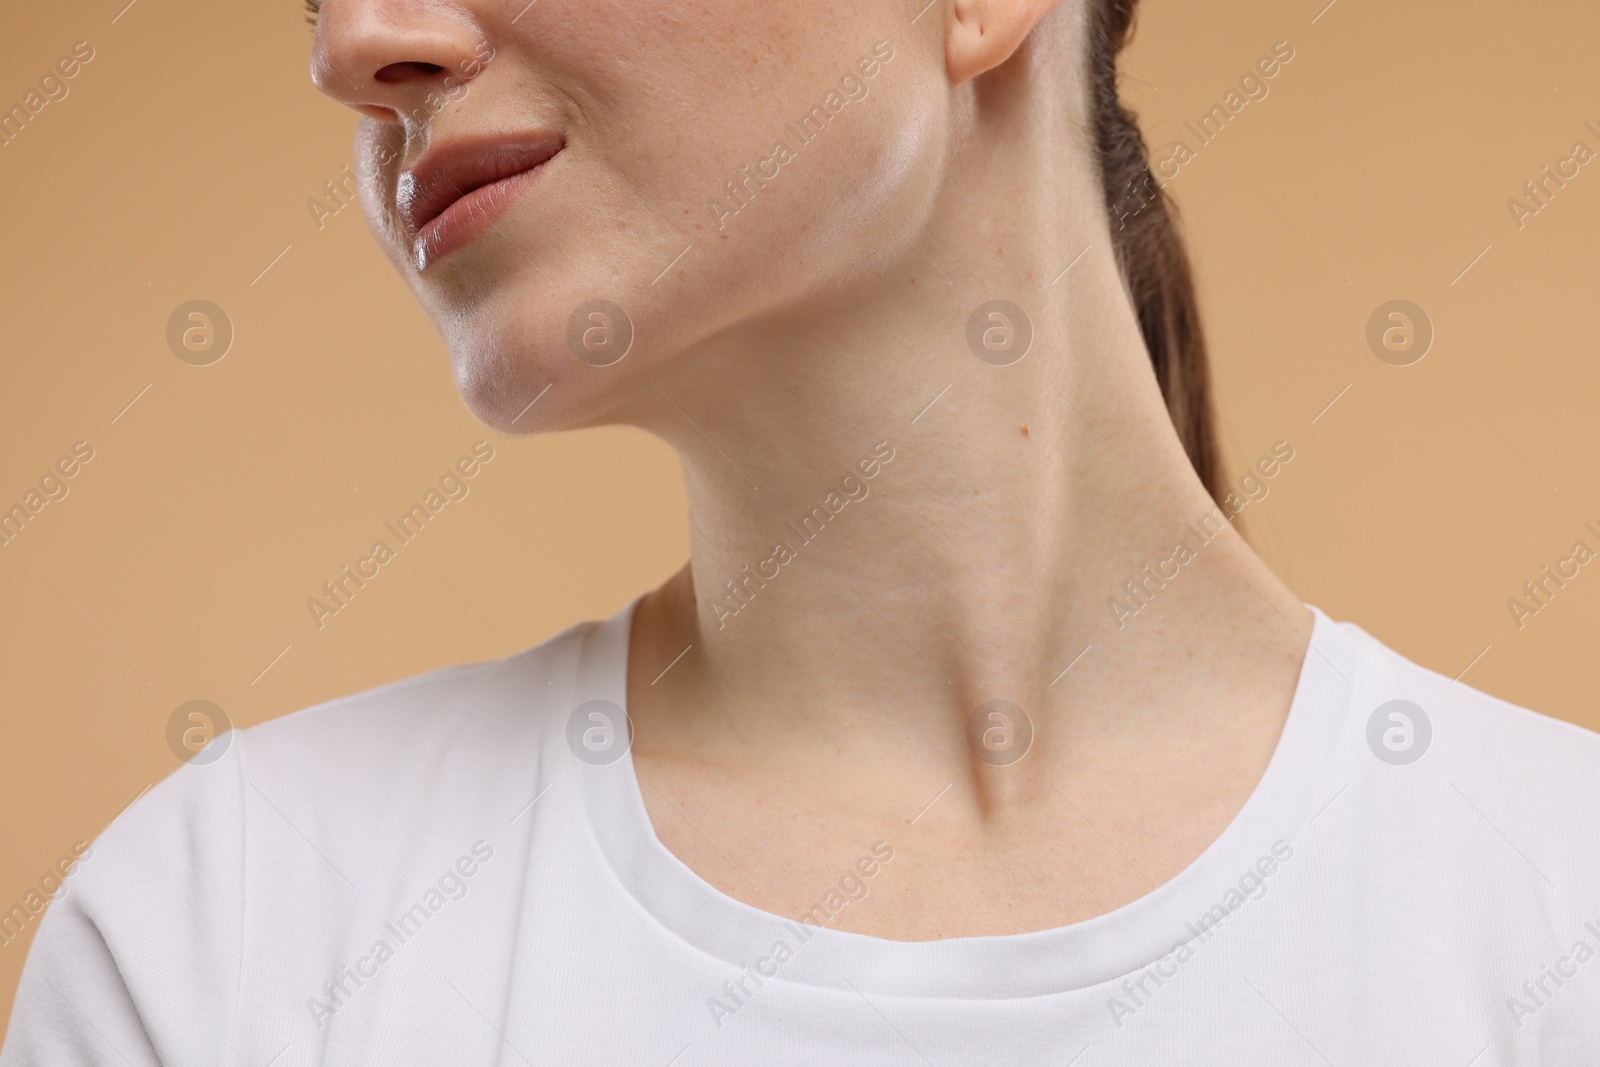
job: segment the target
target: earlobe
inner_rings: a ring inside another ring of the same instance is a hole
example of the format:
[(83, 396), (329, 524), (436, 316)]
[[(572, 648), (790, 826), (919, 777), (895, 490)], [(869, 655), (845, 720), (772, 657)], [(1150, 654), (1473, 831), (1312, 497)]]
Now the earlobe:
[(947, 35), (947, 72), (952, 85), (959, 85), (1002, 64), (1012, 55), (1043, 16), (1056, 6), (1057, 0), (952, 0)]

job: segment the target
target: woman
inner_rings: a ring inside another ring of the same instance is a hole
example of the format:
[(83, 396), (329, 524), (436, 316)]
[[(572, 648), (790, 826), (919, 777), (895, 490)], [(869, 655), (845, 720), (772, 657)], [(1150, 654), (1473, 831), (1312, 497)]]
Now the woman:
[(692, 502), (693, 558), (679, 574), (608, 621), (578, 626), (521, 655), (421, 676), (230, 735), (220, 757), (186, 766), (117, 821), (37, 935), (6, 1048), (5, 1064), (598, 1063), (647, 1064), (1578, 1063), (1600, 1056), (1600, 740), (1439, 677), (1302, 603), (1250, 550), (1229, 520), (1294, 461), (1295, 419), (1235, 472), (1217, 461), (1195, 296), (1175, 225), (1114, 79), (1134, 0), (875, 0), (748, 4), (725, 0), (325, 0), (312, 67), (321, 89), (363, 114), (356, 146), (369, 222), (447, 340), (459, 389), (479, 419), (503, 434), (629, 423), (680, 451)]

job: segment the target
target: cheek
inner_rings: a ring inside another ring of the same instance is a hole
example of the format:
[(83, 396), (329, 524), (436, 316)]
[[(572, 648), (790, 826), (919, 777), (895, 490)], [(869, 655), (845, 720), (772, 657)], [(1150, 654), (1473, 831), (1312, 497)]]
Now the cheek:
[[(655, 369), (722, 330), (879, 277), (887, 261), (901, 260), (932, 211), (943, 173), (949, 115), (942, 46), (910, 39), (891, 5), (818, 3), (835, 18), (800, 17), (788, 6), (728, 9), (728, 19), (710, 19), (721, 0), (683, 1), (695, 23), (741, 27), (717, 39), (722, 56), (668, 6), (595, 0), (596, 19), (617, 30), (600, 50), (592, 21), (586, 29), (539, 4), (518, 24), (530, 34), (526, 57), (508, 44), (466, 109), (518, 108), (503, 115), (509, 128), (555, 117), (568, 135), (567, 147), (535, 190), (496, 225), (498, 232), (419, 276), (409, 265), (407, 243), (382, 206), (393, 202), (394, 166), (361, 180), (361, 198), (373, 231), (424, 303), (450, 348), (457, 387), (477, 417), (504, 433), (571, 427), (611, 413), (621, 396), (647, 389)], [(569, 322), (577, 309), (597, 300), (614, 302), (628, 313), (636, 341), (616, 366), (593, 368), (570, 352)], [(895, 55), (816, 131), (802, 130), (803, 118), (822, 105), (881, 39), (893, 42)], [(385, 146), (391, 129), (367, 120), (358, 139), (358, 160)], [(791, 155), (784, 163), (770, 162), (780, 141)], [(744, 191), (730, 200), (730, 182)]]
[[(727, 308), (740, 293), (758, 293), (764, 302), (780, 301), (785, 290), (804, 291), (896, 242), (894, 227), (915, 227), (925, 216), (938, 170), (948, 99), (942, 40), (931, 18), (911, 28), (899, 4), (839, 0), (751, 5), (744, 0), (681, 0), (643, 5), (635, 0), (592, 0), (611, 33), (599, 49), (595, 32), (546, 10), (547, 53), (565, 66), (552, 72), (552, 81), (577, 86), (592, 136), (584, 160), (586, 197), (607, 201), (606, 216), (627, 221), (616, 245), (593, 249), (657, 294), (671, 283), (680, 309), (685, 298)], [(655, 279), (685, 248), (689, 250), (668, 277)], [(862, 77), (863, 60), (875, 74)]]
[[(784, 68), (781, 80), (769, 68), (762, 91), (731, 94), (728, 85), (697, 87), (693, 107), (703, 118), (691, 145), (675, 131), (672, 143), (662, 142), (654, 165), (638, 170), (639, 203), (684, 226), (683, 238), (666, 256), (693, 245), (681, 265), (680, 296), (725, 316), (705, 322), (708, 332), (742, 316), (862, 282), (907, 251), (900, 233), (916, 234), (930, 216), (942, 177), (949, 99), (939, 51), (931, 62), (903, 41), (855, 100), (845, 95), (839, 84), (883, 37), (861, 28), (845, 42), (813, 43), (819, 57)], [(660, 130), (682, 131), (682, 119), (664, 122)]]

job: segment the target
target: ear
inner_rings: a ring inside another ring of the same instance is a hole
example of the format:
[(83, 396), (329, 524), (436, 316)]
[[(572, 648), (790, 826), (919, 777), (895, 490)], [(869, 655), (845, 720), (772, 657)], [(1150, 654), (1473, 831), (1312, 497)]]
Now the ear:
[(947, 72), (952, 84), (959, 84), (997, 67), (1010, 57), (1038, 22), (1056, 6), (1059, 0), (953, 0), (947, 40)]

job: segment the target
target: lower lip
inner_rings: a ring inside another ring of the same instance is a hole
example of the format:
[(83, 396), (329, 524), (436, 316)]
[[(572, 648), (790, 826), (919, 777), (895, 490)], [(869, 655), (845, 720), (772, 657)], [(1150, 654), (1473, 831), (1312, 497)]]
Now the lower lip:
[(451, 204), (449, 208), (420, 228), (412, 243), (414, 265), (420, 271), (425, 270), (453, 251), (469, 244), (493, 227), (495, 220), (526, 190), (534, 183), (551, 160), (546, 160), (534, 167), (473, 190)]

